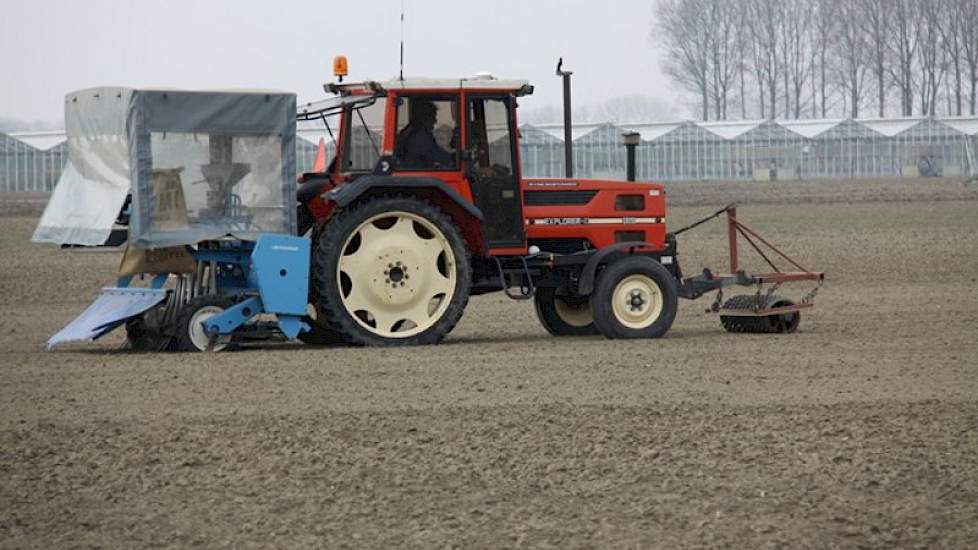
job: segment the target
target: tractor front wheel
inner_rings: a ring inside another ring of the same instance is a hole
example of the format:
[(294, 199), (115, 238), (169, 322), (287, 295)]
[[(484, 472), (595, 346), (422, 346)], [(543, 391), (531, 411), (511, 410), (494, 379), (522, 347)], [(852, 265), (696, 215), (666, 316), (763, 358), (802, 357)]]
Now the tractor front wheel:
[(600, 273), (590, 300), (595, 325), (605, 337), (614, 339), (637, 338), (657, 338), (663, 336), (671, 326), (678, 310), (678, 297), (675, 279), (663, 266), (651, 258), (639, 256), (627, 256), (613, 262)]
[(455, 327), (468, 301), (471, 285), (471, 269), (466, 247), (459, 231), (450, 218), (429, 202), (406, 196), (384, 196), (366, 199), (342, 210), (329, 219), (321, 230), (313, 256), (313, 260), (318, 308), (328, 327), (352, 344), (379, 346), (436, 344)]

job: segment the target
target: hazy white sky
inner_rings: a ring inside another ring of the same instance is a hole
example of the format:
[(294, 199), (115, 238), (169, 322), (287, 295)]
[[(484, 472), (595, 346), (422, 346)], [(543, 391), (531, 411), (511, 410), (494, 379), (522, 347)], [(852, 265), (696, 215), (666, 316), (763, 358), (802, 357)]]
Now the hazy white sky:
[[(272, 88), (297, 92), (300, 102), (322, 98), (322, 83), (331, 79), (331, 58), (341, 53), (349, 56), (351, 79), (386, 78), (397, 75), (400, 0), (140, 0), (1, 0), (0, 17), (0, 116), (29, 120), (60, 120), (66, 92), (98, 85), (159, 86), (187, 88)], [(658, 67), (656, 50), (649, 41), (653, 3), (648, 0), (405, 0), (405, 75), (461, 76), (487, 70), (499, 76), (530, 79), (537, 92), (521, 104), (531, 108), (560, 103), (560, 80), (552, 74), (558, 57), (563, 55), (566, 66), (574, 71), (574, 104), (594, 103), (616, 96), (638, 93), (657, 96), (680, 110), (685, 106)]]

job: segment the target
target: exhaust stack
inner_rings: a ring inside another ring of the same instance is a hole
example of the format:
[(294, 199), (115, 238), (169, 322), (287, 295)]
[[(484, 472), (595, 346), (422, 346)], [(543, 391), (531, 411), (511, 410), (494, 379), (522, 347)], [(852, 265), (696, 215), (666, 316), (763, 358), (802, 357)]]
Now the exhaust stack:
[(568, 179), (573, 177), (573, 165), (571, 107), (571, 79), (572, 71), (568, 71), (562, 70), (562, 56), (558, 61), (556, 69), (556, 75), (562, 77), (563, 83), (563, 106), (564, 128), (565, 168), (565, 175)]

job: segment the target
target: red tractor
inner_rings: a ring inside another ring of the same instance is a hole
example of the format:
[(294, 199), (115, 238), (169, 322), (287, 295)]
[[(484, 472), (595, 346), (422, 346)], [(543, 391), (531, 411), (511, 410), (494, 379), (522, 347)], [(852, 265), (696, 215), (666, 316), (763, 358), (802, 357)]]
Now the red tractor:
[[(758, 285), (758, 294), (729, 300), (722, 313), (728, 330), (755, 332), (793, 332), (805, 303), (795, 304), (760, 291), (760, 285), (780, 280), (748, 275), (732, 265), (732, 274), (718, 277), (709, 272), (684, 280), (678, 263), (675, 236), (666, 232), (665, 190), (658, 184), (571, 178), (535, 179), (521, 177), (517, 102), (534, 89), (527, 82), (482, 76), (457, 79), (404, 79), (328, 84), (324, 87), (336, 97), (299, 108), (299, 120), (322, 120), (335, 139), (336, 153), (326, 169), (300, 176), (299, 199), (300, 234), (309, 231), (313, 240), (310, 320), (314, 329), (300, 337), (311, 343), (343, 342), (359, 345), (437, 344), (459, 322), (470, 296), (501, 291), (515, 299), (534, 300), (540, 322), (553, 336), (601, 334), (609, 338), (655, 338), (663, 336), (674, 322), (678, 297), (693, 298), (731, 284)], [(806, 270), (791, 277), (821, 280), (822, 274)]]

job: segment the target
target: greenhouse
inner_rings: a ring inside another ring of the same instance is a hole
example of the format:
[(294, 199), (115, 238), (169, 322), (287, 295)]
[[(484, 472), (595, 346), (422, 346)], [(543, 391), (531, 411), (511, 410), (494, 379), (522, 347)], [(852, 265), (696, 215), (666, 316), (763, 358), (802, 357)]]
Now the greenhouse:
[[(654, 181), (744, 180), (758, 181), (831, 178), (939, 177), (978, 176), (978, 117), (863, 119), (764, 120), (707, 122), (683, 121), (624, 124), (598, 123), (574, 125), (572, 132), (576, 177), (623, 178), (626, 170), (622, 134), (636, 131), (642, 138), (636, 152), (637, 178)], [(59, 177), (67, 155), (63, 132), (24, 132), (0, 135), (0, 192), (49, 192)], [(522, 174), (529, 177), (562, 177), (564, 173), (564, 130), (560, 124), (534, 125), (520, 125)], [(297, 151), (298, 171), (311, 171), (322, 139), (330, 158), (333, 153), (333, 134), (320, 123), (301, 123), (298, 128)]]
[[(576, 177), (623, 177), (625, 152), (621, 136), (627, 132), (638, 132), (642, 138), (636, 153), (638, 179), (657, 181), (752, 180), (758, 181), (833, 178), (936, 177), (978, 176), (978, 118), (971, 117), (919, 118), (853, 120), (849, 119), (775, 120), (622, 124), (592, 124), (575, 126), (574, 148)], [(523, 125), (520, 130), (524, 135), (544, 132), (554, 137), (554, 141), (534, 145), (529, 155), (527, 146), (523, 147), (523, 174), (532, 177), (553, 176), (553, 165), (537, 161), (560, 156), (560, 152), (548, 153), (547, 147), (562, 147), (562, 128), (556, 125)]]

